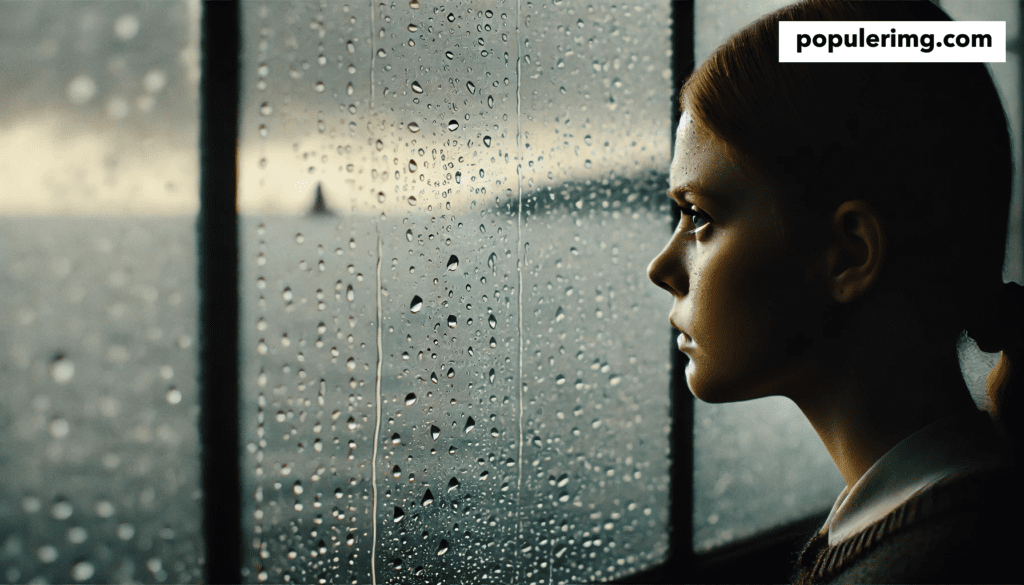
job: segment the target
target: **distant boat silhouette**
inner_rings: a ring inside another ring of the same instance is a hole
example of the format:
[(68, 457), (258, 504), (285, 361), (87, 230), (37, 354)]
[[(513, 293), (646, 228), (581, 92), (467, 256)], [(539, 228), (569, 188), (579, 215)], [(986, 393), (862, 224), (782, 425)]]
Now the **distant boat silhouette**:
[(316, 216), (335, 216), (336, 214), (328, 208), (322, 189), (322, 183), (318, 182), (316, 186), (313, 204), (309, 210), (307, 215)]

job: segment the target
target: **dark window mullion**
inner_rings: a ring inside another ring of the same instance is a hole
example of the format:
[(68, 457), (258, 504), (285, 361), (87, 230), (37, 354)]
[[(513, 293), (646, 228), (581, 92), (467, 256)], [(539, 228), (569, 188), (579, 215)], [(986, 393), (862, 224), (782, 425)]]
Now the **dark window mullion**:
[(239, 7), (237, 0), (207, 1), (203, 3), (201, 42), (202, 75), (200, 83), (200, 209), (197, 222), (199, 259), (200, 353), (200, 436), (202, 451), (203, 523), (206, 581), (210, 583), (241, 583), (242, 552), (239, 413), (238, 300), (238, 242), (236, 208), (238, 118), (239, 102)]

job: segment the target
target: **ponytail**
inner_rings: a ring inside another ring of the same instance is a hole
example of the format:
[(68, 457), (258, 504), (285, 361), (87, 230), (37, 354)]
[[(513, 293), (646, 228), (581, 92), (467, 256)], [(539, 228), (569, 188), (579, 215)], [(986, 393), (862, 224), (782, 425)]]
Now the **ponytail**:
[(1001, 352), (1000, 360), (987, 377), (987, 393), (992, 405), (992, 416), (1002, 432), (1008, 437), (1014, 450), (1019, 452), (1021, 441), (1022, 408), (1020, 403), (1022, 379), (1021, 368), (1024, 357), (1024, 286), (1010, 281), (1000, 287), (993, 302), (983, 305), (974, 315), (974, 323), (968, 327), (968, 335), (974, 339), (981, 350), (990, 353)]

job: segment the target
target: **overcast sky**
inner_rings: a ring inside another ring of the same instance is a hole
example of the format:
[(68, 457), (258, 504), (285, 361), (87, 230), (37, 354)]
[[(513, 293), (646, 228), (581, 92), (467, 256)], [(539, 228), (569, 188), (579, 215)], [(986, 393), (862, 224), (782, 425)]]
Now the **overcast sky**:
[[(351, 210), (400, 210), (416, 195), (424, 204), (444, 198), (455, 206), (517, 190), (516, 157), (521, 151), (523, 191), (560, 181), (636, 175), (668, 167), (671, 99), (668, 7), (540, 6), (519, 19), (500, 3), (477, 2), (448, 14), (400, 5), (371, 16), (369, 8), (328, 2), (325, 14), (303, 4), (245, 2), (239, 177), (240, 212), (305, 212), (316, 183), (323, 182), (330, 205)], [(79, 2), (0, 3), (0, 37), (5, 73), (0, 90), (5, 106), (0, 116), (0, 214), (191, 214), (198, 210), (197, 119), (199, 2)], [(383, 206), (375, 194), (387, 192)]]

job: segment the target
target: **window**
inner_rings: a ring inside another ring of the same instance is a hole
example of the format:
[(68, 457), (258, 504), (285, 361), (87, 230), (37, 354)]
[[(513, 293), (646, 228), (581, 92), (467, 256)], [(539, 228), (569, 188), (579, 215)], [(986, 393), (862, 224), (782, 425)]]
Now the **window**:
[[(645, 268), (672, 230), (665, 191), (677, 87), (689, 68), (732, 31), (775, 6), (764, 3), (474, 2), (180, 2), (0, 3), (0, 43), (8, 55), (0, 140), (0, 240), (1, 374), (7, 391), (0, 394), (0, 574), (8, 582), (484, 582), (557, 583), (695, 577), (725, 554), (754, 558), (758, 535), (800, 532), (838, 493), (835, 470), (800, 414), (770, 400), (718, 407), (694, 402), (673, 367), (665, 297), (646, 278)], [(1018, 61), (994, 69), (1019, 134)], [(1016, 5), (996, 3), (980, 19), (1017, 21)], [(1020, 279), (1020, 239), (1008, 243), (1008, 278)], [(759, 449), (775, 449), (800, 467), (773, 468)], [(946, 2), (950, 11), (982, 10), (971, 4)], [(787, 493), (811, 477), (813, 493)], [(966, 354), (965, 363), (985, 364), (985, 355)]]
[(350, 582), (464, 579), (468, 582), (604, 580), (644, 569), (664, 559), (668, 543), (668, 352), (642, 332), (663, 329), (661, 303), (642, 270), (669, 230), (662, 203), (670, 133), (669, 5), (472, 3), (245, 4), (239, 199), (242, 251), (242, 382), (250, 456), (243, 468), (244, 492), (257, 494), (248, 505), (257, 580), (307, 582), (324, 576)]
[(195, 220), (198, 203), (197, 110), (199, 3), (27, 2), (0, 5), (0, 41), (4, 56), (0, 134), (0, 251), (0, 380), (0, 470), (0, 581), (19, 582), (197, 581), (202, 577), (201, 493), (199, 468), (197, 358), (198, 343)]

